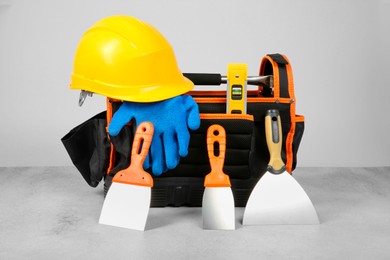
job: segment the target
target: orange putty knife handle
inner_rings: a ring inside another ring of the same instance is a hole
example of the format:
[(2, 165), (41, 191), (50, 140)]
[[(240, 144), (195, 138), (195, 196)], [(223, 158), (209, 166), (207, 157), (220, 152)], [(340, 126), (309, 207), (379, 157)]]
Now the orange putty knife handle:
[[(220, 125), (214, 124), (209, 127), (207, 133), (207, 147), (210, 164), (211, 168), (211, 172), (207, 175), (206, 174), (204, 185), (206, 187), (230, 187), (231, 185), (229, 176), (223, 172), (223, 167), (225, 158), (226, 144), (226, 133), (224, 128)], [(215, 152), (214, 145), (216, 142), (219, 147), (219, 154), (215, 156)]]
[(126, 169), (119, 172), (113, 177), (113, 182), (118, 182), (128, 184), (135, 184), (135, 185), (151, 187), (153, 186), (153, 180), (152, 176), (143, 169), (143, 164), (148, 153), (151, 142), (153, 137), (154, 129), (153, 124), (149, 122), (142, 122), (137, 128), (133, 142), (131, 156), (131, 161), (130, 166)]

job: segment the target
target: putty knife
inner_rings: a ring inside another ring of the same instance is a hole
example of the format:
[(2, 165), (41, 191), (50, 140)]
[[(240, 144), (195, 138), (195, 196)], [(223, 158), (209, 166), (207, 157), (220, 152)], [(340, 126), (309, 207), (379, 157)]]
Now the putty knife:
[(291, 224), (319, 224), (319, 220), (313, 204), (306, 193), (296, 180), (287, 172), (285, 165), (281, 157), (282, 137), (282, 133), (281, 122), (278, 110), (268, 110), (266, 115), (265, 122), (266, 139), (270, 155), (270, 159), (266, 173), (262, 176), (252, 191), (247, 203), (244, 214), (243, 221), (243, 225)]
[(151, 201), (151, 188), (153, 185), (153, 180), (150, 174), (143, 170), (143, 164), (149, 149), (152, 140), (154, 129), (152, 124), (148, 122), (142, 122), (137, 128), (133, 143), (131, 154), (131, 161), (130, 166), (126, 169), (118, 172), (114, 177), (111, 185), (105, 199), (100, 216), (99, 223), (109, 225), (137, 230), (144, 231)]
[[(206, 175), (204, 183), (205, 188), (203, 196), (202, 205), (203, 229), (223, 230), (235, 230), (235, 209), (233, 193), (232, 194), (230, 179), (223, 171), (223, 167), (224, 163), (226, 146), (226, 133), (223, 127), (217, 124), (209, 126), (207, 133), (207, 149), (211, 168), (211, 172)], [(219, 149), (214, 149), (217, 144)]]

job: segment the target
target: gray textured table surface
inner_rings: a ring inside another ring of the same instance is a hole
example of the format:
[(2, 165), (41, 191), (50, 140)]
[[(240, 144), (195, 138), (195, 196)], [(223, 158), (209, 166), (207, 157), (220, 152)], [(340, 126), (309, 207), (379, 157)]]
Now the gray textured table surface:
[(201, 208), (152, 208), (148, 217), (147, 231), (140, 232), (97, 224), (103, 200), (103, 190), (101, 184), (95, 189), (89, 187), (74, 167), (41, 167), (39, 168), (0, 168), (0, 259), (191, 259), (390, 259), (390, 167), (382, 168), (298, 168), (294, 175), (306, 191), (316, 207), (321, 224), (313, 226), (241, 226), (244, 208), (236, 208), (237, 222), (237, 231), (207, 231), (202, 229)]

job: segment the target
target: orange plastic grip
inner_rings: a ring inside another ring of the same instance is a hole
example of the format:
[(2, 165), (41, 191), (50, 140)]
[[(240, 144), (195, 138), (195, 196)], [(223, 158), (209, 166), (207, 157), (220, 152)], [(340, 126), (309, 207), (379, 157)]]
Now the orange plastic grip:
[(135, 184), (133, 185), (152, 187), (153, 185), (153, 179), (151, 175), (143, 169), (143, 164), (146, 157), (148, 153), (151, 142), (153, 137), (154, 129), (152, 123), (148, 122), (142, 122), (137, 128), (132, 147), (131, 158), (131, 162), (128, 168), (118, 172), (113, 178), (113, 182), (128, 184)]
[[(223, 172), (223, 167), (225, 158), (226, 146), (226, 133), (224, 128), (220, 125), (214, 124), (209, 127), (207, 133), (207, 147), (210, 164), (211, 168), (211, 172), (205, 176), (204, 187), (231, 187), (230, 179), (228, 175)], [(217, 156), (215, 153), (214, 145), (216, 142), (219, 146), (219, 153)]]

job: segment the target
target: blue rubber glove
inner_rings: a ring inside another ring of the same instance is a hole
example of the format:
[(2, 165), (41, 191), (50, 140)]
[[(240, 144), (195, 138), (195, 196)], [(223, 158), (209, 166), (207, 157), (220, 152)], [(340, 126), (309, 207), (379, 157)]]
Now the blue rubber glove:
[(138, 127), (141, 122), (148, 121), (154, 125), (154, 134), (149, 153), (144, 163), (144, 168), (148, 169), (151, 165), (153, 174), (157, 176), (170, 169), (174, 168), (179, 164), (180, 157), (185, 157), (188, 153), (188, 148), (190, 137), (189, 129), (196, 130), (200, 125), (199, 111), (198, 106), (191, 96), (187, 95), (181, 95), (163, 101), (148, 103), (124, 102), (113, 116), (108, 129), (109, 134), (113, 136), (118, 135), (123, 126), (124, 126), (134, 118)]

